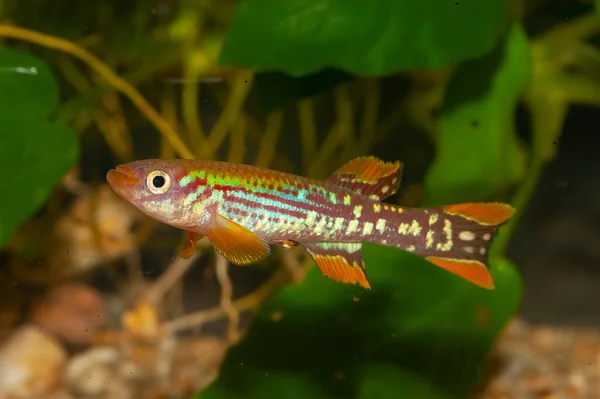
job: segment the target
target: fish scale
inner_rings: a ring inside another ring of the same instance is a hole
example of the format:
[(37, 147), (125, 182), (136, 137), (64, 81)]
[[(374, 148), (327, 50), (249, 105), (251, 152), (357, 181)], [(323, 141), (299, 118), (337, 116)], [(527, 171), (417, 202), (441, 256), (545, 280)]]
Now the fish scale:
[(121, 165), (107, 173), (107, 180), (117, 194), (151, 217), (162, 222), (187, 231), (188, 237), (180, 253), (183, 257), (192, 256), (195, 240), (206, 235), (219, 253), (235, 264), (250, 264), (258, 262), (270, 254), (270, 244), (286, 247), (299, 245), (307, 251), (325, 276), (340, 282), (358, 284), (370, 289), (362, 254), (362, 242), (369, 242), (411, 252), (442, 268), (485, 288), (492, 289), (494, 285), (489, 269), (487, 254), (497, 229), (513, 215), (514, 209), (508, 205), (497, 203), (469, 203), (426, 208), (408, 208), (382, 202), (398, 190), (403, 164), (385, 162), (373, 157), (359, 157), (342, 166), (325, 180), (318, 180), (254, 166), (215, 161), (185, 160), (143, 160)]

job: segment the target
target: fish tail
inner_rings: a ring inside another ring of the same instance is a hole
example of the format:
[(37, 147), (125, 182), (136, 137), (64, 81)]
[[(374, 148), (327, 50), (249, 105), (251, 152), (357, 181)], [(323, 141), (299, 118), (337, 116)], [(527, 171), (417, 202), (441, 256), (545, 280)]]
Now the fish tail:
[(434, 208), (426, 209), (427, 214), (440, 216), (434, 221), (431, 217), (427, 230), (424, 234), (426, 241), (415, 253), (428, 261), (481, 287), (488, 289), (494, 289), (494, 284), (488, 261), (488, 253), (498, 229), (503, 224), (514, 215), (515, 209), (508, 205), (500, 203), (466, 203)]

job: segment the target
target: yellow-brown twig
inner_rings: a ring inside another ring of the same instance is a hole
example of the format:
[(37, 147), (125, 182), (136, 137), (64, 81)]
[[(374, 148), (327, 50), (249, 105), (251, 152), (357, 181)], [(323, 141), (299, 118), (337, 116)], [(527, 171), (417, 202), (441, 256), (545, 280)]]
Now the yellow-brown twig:
[(341, 127), (338, 122), (334, 122), (334, 123), (320, 147), (320, 149), (313, 158), (313, 161), (309, 168), (309, 176), (316, 178), (321, 178), (325, 176), (323, 170), (326, 164), (327, 160), (331, 157), (335, 150), (339, 146), (341, 139), (340, 131)]
[[(279, 288), (290, 280), (290, 274), (286, 269), (280, 268), (269, 280), (253, 292), (233, 302), (231, 306), (239, 312), (255, 309), (276, 292)], [(164, 328), (166, 332), (173, 334), (187, 330), (197, 328), (209, 322), (216, 321), (221, 319), (228, 314), (220, 305), (219, 307), (198, 311), (165, 323)]]
[(228, 270), (229, 262), (222, 256), (217, 254), (216, 265), (216, 273), (217, 279), (221, 287), (221, 293), (220, 304), (222, 309), (227, 315), (229, 323), (228, 328), (228, 339), (231, 343), (235, 343), (239, 338), (239, 310), (234, 307), (232, 302), (233, 292), (233, 287), (228, 274)]
[(229, 143), (228, 161), (234, 163), (242, 163), (244, 160), (245, 151), (246, 129), (247, 131), (246, 120), (242, 114), (233, 125)]
[(312, 163), (313, 157), (316, 151), (316, 143), (317, 141), (313, 107), (311, 99), (300, 99), (297, 104), (298, 114), (298, 119), (300, 130), (300, 135), (302, 146), (303, 171), (307, 172)]
[(157, 129), (162, 134), (167, 138), (175, 150), (184, 158), (192, 159), (194, 157), (192, 153), (173, 129), (167, 122), (137, 90), (127, 82), (114, 73), (110, 67), (88, 51), (81, 47), (69, 41), (34, 31), (14, 26), (4, 25), (0, 25), (0, 36), (13, 38), (26, 41), (65, 52), (81, 60), (102, 77), (117, 90), (130, 99), (138, 109)]
[(206, 142), (204, 131), (199, 116), (200, 114), (198, 104), (199, 88), (199, 84), (197, 81), (197, 74), (192, 66), (188, 66), (186, 72), (186, 81), (182, 90), (182, 110), (183, 118), (189, 139), (196, 155), (197, 156), (202, 156)]
[(278, 140), (282, 127), (284, 114), (283, 110), (279, 109), (271, 112), (267, 118), (265, 130), (260, 142), (260, 146), (256, 162), (257, 166), (267, 167), (271, 166)]
[(184, 259), (177, 257), (155, 283), (146, 291), (145, 296), (147, 302), (155, 306), (158, 304), (165, 294), (187, 271), (199, 256), (197, 251), (188, 259)]
[(245, 101), (252, 84), (253, 75), (249, 72), (241, 72), (239, 75), (233, 78), (232, 88), (219, 118), (209, 134), (208, 140), (208, 144), (205, 148), (205, 157), (210, 158), (214, 157), (214, 154), (227, 136), (232, 126), (240, 116)]
[[(175, 104), (175, 91), (173, 86), (169, 85), (166, 90), (161, 100), (161, 111), (163, 116), (168, 122), (172, 126), (178, 126), (176, 105)], [(163, 159), (169, 159), (174, 158), (175, 154), (173, 148), (169, 143), (164, 136), (160, 136), (160, 157)]]

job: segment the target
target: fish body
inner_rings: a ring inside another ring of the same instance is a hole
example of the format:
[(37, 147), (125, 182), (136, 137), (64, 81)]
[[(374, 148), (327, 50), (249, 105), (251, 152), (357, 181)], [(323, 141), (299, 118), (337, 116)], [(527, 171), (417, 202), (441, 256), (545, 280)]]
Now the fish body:
[(188, 232), (188, 237), (180, 253), (184, 257), (190, 257), (194, 250), (194, 241), (207, 235), (217, 251), (233, 263), (243, 265), (258, 262), (270, 254), (270, 243), (286, 247), (300, 245), (308, 252), (325, 276), (344, 283), (357, 283), (366, 288), (370, 288), (362, 256), (362, 242), (368, 242), (398, 248), (415, 254), (484, 288), (494, 288), (487, 261), (487, 253), (498, 227), (513, 215), (514, 209), (508, 205), (496, 203), (474, 203), (425, 208), (411, 208), (383, 203), (383, 199), (395, 193), (400, 185), (402, 164), (385, 162), (373, 157), (359, 157), (344, 165), (325, 180), (318, 180), (254, 166), (215, 161), (154, 159), (131, 162), (108, 171), (107, 179), (115, 192), (150, 217)]

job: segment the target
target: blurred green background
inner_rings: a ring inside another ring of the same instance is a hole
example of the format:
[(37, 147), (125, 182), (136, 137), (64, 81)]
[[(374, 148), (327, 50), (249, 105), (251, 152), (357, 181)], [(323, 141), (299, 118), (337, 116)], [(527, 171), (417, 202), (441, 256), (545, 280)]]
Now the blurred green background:
[[(570, 106), (600, 106), (600, 1), (488, 0), (357, 1), (305, 0), (183, 0), (82, 1), (0, 0), (0, 246), (4, 246), (2, 261), (7, 270), (29, 268), (36, 274), (48, 263), (48, 233), (74, 195), (66, 189), (65, 179), (75, 170), (81, 182), (103, 184), (106, 170), (118, 163), (149, 157), (217, 159), (254, 164), (322, 179), (355, 156), (368, 155), (405, 162), (402, 189), (389, 201), (409, 206), (496, 200), (512, 204), (518, 211), (496, 239), (490, 259), (497, 289), (485, 292), (409, 254), (368, 244), (364, 248), (372, 292), (328, 281), (313, 267), (299, 284), (285, 284), (258, 309), (241, 340), (230, 348), (217, 379), (195, 398), (464, 398), (476, 391), (488, 371), (488, 357), (501, 332), (520, 307), (523, 289), (519, 268), (507, 256), (507, 248), (547, 164), (555, 158)], [(164, 268), (170, 254), (147, 261)], [(177, 239), (161, 246), (167, 253), (176, 251)], [(271, 271), (282, 265), (282, 254), (274, 254)], [(516, 123), (525, 114), (527, 123)]]

